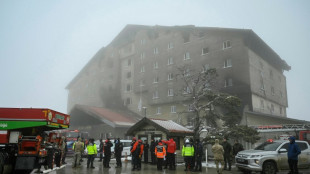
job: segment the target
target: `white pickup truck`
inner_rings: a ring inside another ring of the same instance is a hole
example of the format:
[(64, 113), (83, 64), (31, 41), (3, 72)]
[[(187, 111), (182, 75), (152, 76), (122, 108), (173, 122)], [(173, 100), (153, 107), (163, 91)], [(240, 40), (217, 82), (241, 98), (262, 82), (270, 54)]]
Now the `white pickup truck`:
[[(244, 173), (251, 173), (252, 171), (259, 172), (266, 174), (275, 174), (279, 171), (289, 170), (288, 160), (287, 157), (287, 153), (289, 145), (289, 141), (285, 140), (277, 140), (275, 141), (271, 141), (265, 142), (260, 145), (252, 150), (245, 150), (238, 153), (235, 158), (236, 164), (239, 170), (240, 170)], [(307, 141), (300, 141), (296, 140), (295, 142), (299, 145), (301, 152), (298, 158), (298, 168), (302, 169), (310, 167), (310, 147)]]

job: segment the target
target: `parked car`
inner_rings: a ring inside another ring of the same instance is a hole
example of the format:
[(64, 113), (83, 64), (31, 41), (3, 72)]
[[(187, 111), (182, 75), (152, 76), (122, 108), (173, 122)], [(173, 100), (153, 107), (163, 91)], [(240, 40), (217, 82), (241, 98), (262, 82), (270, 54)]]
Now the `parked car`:
[[(288, 149), (289, 145), (289, 141), (285, 140), (277, 140), (275, 141), (268, 141), (263, 143), (254, 149), (252, 150), (245, 150), (238, 153), (235, 158), (236, 164), (239, 170), (243, 171), (245, 173), (251, 173), (252, 171), (265, 173), (266, 174), (274, 174), (279, 171), (284, 171), (289, 169), (287, 154)], [(298, 158), (298, 168), (310, 168), (310, 147), (307, 141), (300, 141), (296, 140), (295, 143), (297, 143), (301, 150), (301, 153)]]

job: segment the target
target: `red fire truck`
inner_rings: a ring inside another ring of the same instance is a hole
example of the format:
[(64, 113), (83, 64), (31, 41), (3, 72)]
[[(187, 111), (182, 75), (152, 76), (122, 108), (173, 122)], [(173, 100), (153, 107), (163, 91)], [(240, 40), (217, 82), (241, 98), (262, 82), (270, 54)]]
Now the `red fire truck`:
[(70, 121), (70, 116), (50, 109), (32, 108), (0, 108), (0, 174), (3, 174), (4, 168), (12, 170), (12, 173), (30, 173), (34, 169), (40, 170), (42, 165), (46, 169), (53, 169), (55, 164), (60, 167), (61, 161), (61, 153), (60, 149), (61, 145), (61, 136), (58, 134), (52, 131), (53, 130), (68, 128)]

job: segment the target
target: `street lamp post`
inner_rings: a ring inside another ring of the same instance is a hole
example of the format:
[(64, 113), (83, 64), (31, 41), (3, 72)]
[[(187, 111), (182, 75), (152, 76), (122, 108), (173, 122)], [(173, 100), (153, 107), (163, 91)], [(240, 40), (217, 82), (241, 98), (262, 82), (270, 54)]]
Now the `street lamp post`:
[(144, 117), (146, 117), (146, 111), (147, 107), (143, 107), (144, 111)]

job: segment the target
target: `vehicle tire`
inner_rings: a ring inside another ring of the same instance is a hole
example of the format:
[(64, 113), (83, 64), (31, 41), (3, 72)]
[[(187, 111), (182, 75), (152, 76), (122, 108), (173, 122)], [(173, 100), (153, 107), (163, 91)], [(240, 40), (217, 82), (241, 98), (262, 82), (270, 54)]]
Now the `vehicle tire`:
[(4, 168), (4, 164), (5, 158), (4, 160), (5, 157), (3, 153), (1, 151), (0, 153), (0, 174), (3, 174)]
[(263, 165), (263, 172), (261, 173), (266, 174), (276, 174), (277, 170), (276, 165), (275, 166), (274, 162), (268, 161), (270, 162), (265, 162)]

